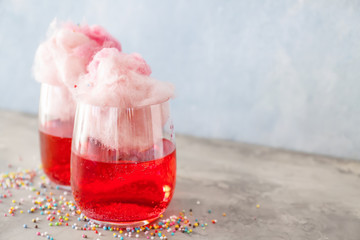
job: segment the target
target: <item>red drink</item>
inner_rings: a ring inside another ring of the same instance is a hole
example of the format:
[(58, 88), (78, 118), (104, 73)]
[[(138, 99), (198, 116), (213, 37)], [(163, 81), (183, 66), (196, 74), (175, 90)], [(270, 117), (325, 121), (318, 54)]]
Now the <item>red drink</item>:
[(70, 167), (71, 145), (72, 140), (71, 136), (73, 123), (61, 123), (58, 121), (51, 121), (47, 122), (46, 126), (39, 130), (40, 141), (41, 157), (42, 161), (43, 169), (45, 173), (49, 178), (53, 182), (60, 185), (70, 185)]
[[(87, 217), (104, 222), (111, 222), (119, 224), (123, 223), (130, 224), (146, 220), (150, 221), (158, 218), (160, 214), (164, 212), (170, 201), (173, 195), (175, 185), (176, 167), (176, 153), (174, 144), (167, 140), (163, 140), (160, 145), (156, 145), (152, 148), (140, 153), (133, 153), (124, 155), (100, 145), (97, 141), (89, 140), (87, 147), (87, 156), (80, 156), (72, 151), (71, 169), (72, 173), (72, 190), (76, 203)], [(162, 150), (162, 157), (154, 159), (160, 149)]]

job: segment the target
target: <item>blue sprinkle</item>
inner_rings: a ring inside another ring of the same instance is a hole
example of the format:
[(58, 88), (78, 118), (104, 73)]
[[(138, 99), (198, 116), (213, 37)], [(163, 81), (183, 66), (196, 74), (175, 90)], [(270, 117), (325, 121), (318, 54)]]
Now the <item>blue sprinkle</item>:
[(107, 227), (105, 226), (102, 228), (105, 230), (107, 230)]
[(50, 240), (54, 240), (53, 236), (52, 238), (51, 236)]
[(78, 217), (78, 221), (81, 221), (81, 219), (82, 218)]
[(120, 240), (124, 240), (124, 237), (121, 237)]
[(42, 211), (39, 213), (42, 215), (44, 215), (44, 212)]
[(50, 237), (51, 236), (47, 235), (47, 239), (50, 239)]
[(171, 235), (174, 236), (174, 232), (172, 232)]
[(27, 225), (25, 224), (22, 226), (25, 228), (27, 228)]
[(58, 186), (56, 186), (56, 189), (59, 190), (61, 188)]
[(161, 237), (161, 233), (158, 233), (158, 236)]

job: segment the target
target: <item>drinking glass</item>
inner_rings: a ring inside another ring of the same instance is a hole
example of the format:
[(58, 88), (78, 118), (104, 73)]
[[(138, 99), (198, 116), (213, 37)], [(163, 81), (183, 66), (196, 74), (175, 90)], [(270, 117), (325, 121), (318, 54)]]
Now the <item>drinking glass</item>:
[(65, 188), (69, 189), (70, 183), (70, 167), (71, 145), (72, 136), (76, 106), (71, 94), (65, 86), (58, 86), (42, 83), (41, 88), (39, 110), (39, 131), (40, 143), (41, 159), (44, 172), (52, 182)]
[(99, 223), (121, 226), (136, 226), (145, 225), (157, 219), (166, 209), (172, 198), (174, 190), (176, 177), (176, 154), (174, 128), (170, 116), (169, 100), (162, 103), (139, 107), (122, 108), (90, 105), (83, 103), (78, 103), (76, 113), (72, 145), (71, 166), (71, 187), (76, 204), (87, 217)]

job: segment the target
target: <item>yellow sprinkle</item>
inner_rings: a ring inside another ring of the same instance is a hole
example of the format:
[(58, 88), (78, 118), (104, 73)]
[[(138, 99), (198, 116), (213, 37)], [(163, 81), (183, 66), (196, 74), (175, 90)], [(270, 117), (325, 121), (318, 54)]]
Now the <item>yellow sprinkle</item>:
[(260, 208), (260, 205), (258, 204), (257, 203), (256, 208)]
[(124, 232), (121, 230), (118, 232), (121, 234)]
[(16, 201), (14, 200), (12, 200), (12, 203), (16, 203)]
[(23, 212), (23, 210), (20, 210), (21, 215)]

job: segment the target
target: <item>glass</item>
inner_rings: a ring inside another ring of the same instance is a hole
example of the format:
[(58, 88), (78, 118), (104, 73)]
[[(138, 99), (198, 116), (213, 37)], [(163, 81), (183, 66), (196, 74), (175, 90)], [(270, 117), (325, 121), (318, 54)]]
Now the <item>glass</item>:
[(39, 125), (40, 147), (43, 170), (52, 182), (65, 188), (69, 188), (70, 184), (70, 167), (71, 145), (74, 121), (74, 117), (76, 108), (76, 104), (69, 91), (66, 87), (50, 85), (42, 83), (41, 88), (39, 110)]
[(166, 209), (172, 198), (174, 190), (176, 177), (176, 154), (174, 128), (170, 116), (169, 101), (163, 103), (141, 107), (129, 108), (104, 107), (78, 103), (76, 113), (72, 146), (71, 167), (71, 187), (76, 204), (87, 217), (99, 223), (121, 226), (136, 226), (145, 225), (157, 219)]

